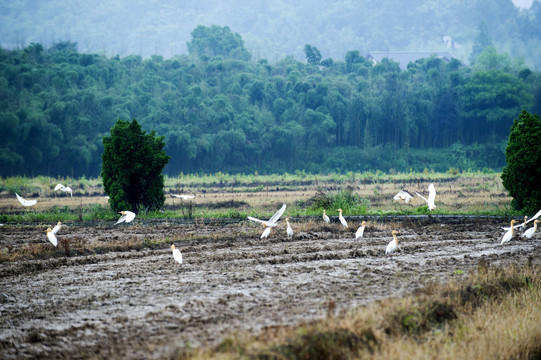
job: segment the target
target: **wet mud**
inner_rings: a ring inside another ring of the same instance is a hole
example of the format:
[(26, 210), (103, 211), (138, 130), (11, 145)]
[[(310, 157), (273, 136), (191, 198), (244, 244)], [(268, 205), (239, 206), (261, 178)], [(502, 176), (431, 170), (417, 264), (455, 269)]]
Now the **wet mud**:
[[(58, 234), (59, 247), (55, 249), (46, 240), (43, 225), (5, 225), (0, 227), (0, 252), (7, 253), (38, 248), (43, 250), (43, 258), (0, 262), (0, 359), (49, 358), (170, 358), (188, 348), (216, 345), (227, 336), (236, 332), (258, 334), (263, 328), (297, 324), (326, 317), (330, 311), (340, 314), (352, 308), (390, 297), (407, 294), (431, 282), (444, 282), (475, 270), (480, 261), (497, 265), (523, 264), (529, 261), (539, 262), (541, 251), (541, 237), (526, 241), (517, 237), (504, 246), (499, 245), (505, 223), (499, 220), (470, 218), (459, 223), (439, 222), (419, 222), (406, 219), (389, 223), (371, 221), (362, 240), (354, 241), (354, 233), (361, 220), (350, 220), (350, 229), (344, 229), (335, 223), (324, 225), (318, 222), (292, 222), (295, 238), (287, 240), (284, 223), (266, 239), (259, 239), (260, 230), (256, 225), (244, 222), (227, 224), (203, 224), (139, 223), (113, 227), (109, 224), (70, 224)], [(383, 255), (393, 229), (399, 230), (399, 250), (392, 257)], [(169, 247), (172, 242), (181, 250), (185, 261), (181, 266), (174, 261)], [(67, 240), (74, 249), (68, 252), (61, 247)], [(149, 246), (134, 247), (128, 245), (141, 241)]]

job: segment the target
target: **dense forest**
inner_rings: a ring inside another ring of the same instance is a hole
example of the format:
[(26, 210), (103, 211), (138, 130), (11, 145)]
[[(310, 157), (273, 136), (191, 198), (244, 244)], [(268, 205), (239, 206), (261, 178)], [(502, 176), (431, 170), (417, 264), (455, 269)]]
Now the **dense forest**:
[(165, 172), (175, 175), (181, 172), (250, 172), (269, 173), (302, 170), (312, 172), (382, 170), (401, 171), (430, 169), (444, 171), (450, 168), (501, 168), (505, 163), (504, 150), (512, 122), (524, 108), (532, 113), (541, 113), (541, 74), (497, 51), (486, 33), (486, 26), (479, 27), (474, 48), (478, 50), (471, 67), (456, 59), (448, 61), (435, 57), (418, 60), (402, 71), (396, 62), (387, 59), (375, 65), (356, 50), (348, 51), (343, 60), (323, 59), (318, 48), (309, 44), (304, 45), (306, 62), (289, 56), (272, 64), (264, 59), (253, 61), (240, 35), (222, 26), (197, 26), (187, 44), (189, 54), (167, 59), (157, 55), (146, 59), (136, 55), (122, 57), (80, 53), (75, 42), (61, 41), (46, 49), (38, 42), (17, 50), (0, 49), (0, 126), (4, 131), (0, 152), (0, 175), (98, 176), (100, 169), (103, 137), (118, 119), (137, 119), (147, 131), (154, 130), (165, 139), (167, 154), (172, 156)]

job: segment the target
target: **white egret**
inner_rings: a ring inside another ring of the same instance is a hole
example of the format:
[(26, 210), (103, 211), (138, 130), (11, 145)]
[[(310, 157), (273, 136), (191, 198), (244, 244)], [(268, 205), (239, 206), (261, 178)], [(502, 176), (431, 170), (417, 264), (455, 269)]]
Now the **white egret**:
[(323, 219), (325, 223), (330, 223), (330, 219), (328, 215), (327, 216), (324, 209), (323, 211)]
[(57, 225), (53, 227), (52, 232), (54, 234), (58, 233), (58, 232), (61, 228), (62, 224), (59, 220), (57, 224)]
[(433, 183), (431, 183), (428, 187), (429, 194), (428, 199), (424, 198), (423, 196), (416, 192), (415, 193), (424, 200), (426, 201), (429, 209), (431, 211), (436, 208), (435, 201), (436, 193), (435, 188)]
[(120, 223), (123, 222), (129, 223), (130, 222), (135, 218), (136, 214), (130, 211), (122, 211), (118, 213), (122, 215), (119, 219), (115, 224), (115, 225)]
[(288, 238), (291, 239), (293, 236), (293, 231), (289, 223), (289, 218), (287, 218), (285, 219), (287, 226), (287, 232), (286, 230)]
[(538, 226), (539, 220), (536, 219), (534, 222), (534, 226), (525, 231), (522, 235), (522, 237), (529, 239), (533, 238)]
[(514, 234), (514, 225), (516, 222), (516, 220), (512, 219), (510, 225), (510, 229), (506, 232), (502, 238), (501, 243), (501, 245), (511, 240)]
[(19, 202), (24, 206), (26, 206), (26, 207), (35, 205), (37, 202), (37, 200), (27, 200), (23, 198), (16, 193), (16, 196)]
[[(524, 222), (520, 224), (514, 225), (514, 227), (515, 229), (524, 228), (527, 222), (527, 216), (524, 216)], [(506, 231), (510, 230), (510, 227), (502, 227), (502, 229)]]
[(261, 223), (262, 225), (265, 229), (262, 235), (261, 234), (261, 238), (267, 237), (270, 233), (272, 228), (277, 226), (277, 222), (282, 215), (285, 211), (286, 207), (286, 204), (283, 204), (281, 208), (268, 220), (266, 221), (262, 220), (252, 217), (248, 216), (249, 220)]
[[(515, 224), (515, 228), (526, 226), (530, 221), (535, 221), (540, 215), (541, 217), (541, 210), (539, 210), (539, 211), (535, 213), (536, 214), (529, 219), (531, 220), (526, 221), (527, 216), (524, 217), (524, 221), (522, 224), (516, 225)], [(510, 230), (509, 229), (508, 227), (502, 227), (502, 229), (506, 230)]]
[(50, 242), (56, 247), (57, 247), (57, 238), (55, 234), (50, 227), (46, 230), (47, 232), (47, 237)]
[(386, 248), (385, 254), (389, 254), (393, 252), (397, 249), (398, 245), (398, 240), (396, 234), (398, 234), (399, 233), (395, 230), (392, 231), (393, 240), (390, 241)]
[(366, 221), (362, 221), (361, 225), (357, 230), (355, 235), (355, 239), (362, 238), (364, 233), (365, 228), (367, 223)]
[(400, 192), (396, 194), (393, 198), (393, 200), (398, 201), (403, 201), (407, 204), (412, 199), (412, 195), (408, 192), (405, 190), (401, 190)]
[[(521, 227), (525, 227), (529, 222), (534, 221), (541, 216), (541, 210), (539, 210), (535, 215), (528, 220), (526, 221), (527, 216), (525, 216), (525, 220), (524, 223), (517, 225), (513, 226), (516, 228)], [(509, 230), (509, 227), (502, 227), (503, 230)]]
[(171, 247), (173, 255), (174, 260), (178, 262), (180, 264), (182, 264), (182, 255), (179, 249), (176, 249), (174, 244), (172, 244)]
[(339, 219), (341, 223), (344, 228), (348, 228), (348, 226), (347, 222), (343, 216), (342, 213), (342, 209), (340, 208), (338, 209), (339, 213)]
[(58, 183), (60, 184), (57, 184), (54, 190), (56, 191), (60, 190), (64, 192), (69, 192), (71, 197), (73, 196), (72, 193), (72, 189), (70, 187), (64, 186), (65, 185)]
[(273, 227), (267, 226), (264, 224), (263, 223), (264, 228), (265, 228), (261, 236), (260, 235), (261, 240), (263, 238), (267, 238), (269, 235)]
[(178, 194), (171, 194), (173, 197), (180, 198), (183, 200), (187, 200), (195, 198), (195, 195)]

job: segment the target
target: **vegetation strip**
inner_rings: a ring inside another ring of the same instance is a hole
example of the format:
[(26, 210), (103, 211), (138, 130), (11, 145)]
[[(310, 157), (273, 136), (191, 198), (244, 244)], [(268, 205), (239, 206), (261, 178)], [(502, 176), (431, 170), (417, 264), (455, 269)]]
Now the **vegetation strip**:
[(318, 322), (292, 327), (269, 328), (256, 337), (237, 335), (229, 336), (218, 346), (212, 349), (198, 350), (179, 354), (178, 358), (287, 359), (344, 359), (357, 358), (386, 359), (390, 358), (441, 359), (470, 358), (485, 359), (534, 358), (541, 356), (541, 329), (538, 325), (541, 320), (541, 266), (529, 264), (521, 267), (513, 266), (504, 268), (490, 267), (480, 262), (478, 270), (463, 281), (454, 281), (446, 285), (433, 284), (408, 297), (382, 300), (370, 306), (357, 309), (337, 317), (333, 317), (335, 304), (328, 302), (329, 315), (327, 319)]

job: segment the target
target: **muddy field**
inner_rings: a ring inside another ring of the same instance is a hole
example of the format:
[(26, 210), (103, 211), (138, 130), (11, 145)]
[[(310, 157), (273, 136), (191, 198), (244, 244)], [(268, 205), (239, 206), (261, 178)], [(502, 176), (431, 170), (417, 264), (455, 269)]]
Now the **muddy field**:
[[(59, 247), (55, 249), (46, 240), (43, 225), (5, 225), (0, 227), (0, 252), (43, 250), (43, 259), (0, 262), (0, 359), (40, 358), (170, 358), (190, 348), (217, 344), (229, 334), (238, 332), (256, 334), (268, 327), (296, 324), (329, 316), (329, 302), (336, 303), (335, 314), (344, 313), (350, 308), (393, 296), (400, 296), (433, 281), (440, 282), (465, 275), (481, 261), (501, 265), (514, 263), (539, 262), (541, 251), (541, 238), (528, 241), (517, 238), (504, 246), (500, 245), (502, 219), (414, 217), (395, 220), (371, 218), (363, 240), (354, 241), (354, 232), (362, 219), (350, 218), (350, 229), (342, 229), (335, 220), (328, 226), (317, 220), (298, 220), (291, 224), (296, 233), (292, 241), (286, 238), (283, 220), (268, 239), (259, 240), (260, 229), (254, 224), (243, 221), (227, 224), (181, 224), (156, 221), (113, 226), (111, 222), (87, 224), (70, 224), (59, 233)], [(399, 231), (400, 250), (391, 258), (383, 254), (393, 228)], [(172, 242), (183, 252), (184, 264), (174, 263), (169, 246)], [(127, 245), (136, 242), (155, 245), (131, 248)], [(103, 246), (112, 243), (118, 247)]]

